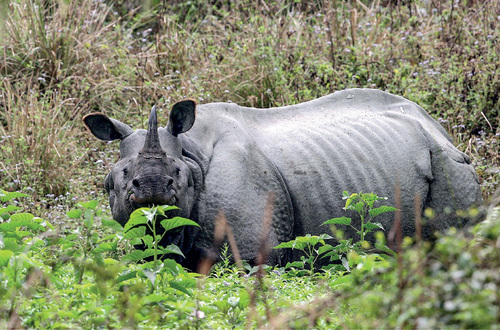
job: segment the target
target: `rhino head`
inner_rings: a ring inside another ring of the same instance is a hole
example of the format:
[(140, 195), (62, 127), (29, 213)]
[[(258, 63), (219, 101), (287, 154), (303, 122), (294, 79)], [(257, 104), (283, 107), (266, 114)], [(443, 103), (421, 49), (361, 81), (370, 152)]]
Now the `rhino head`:
[(93, 135), (104, 141), (120, 140), (120, 158), (105, 179), (105, 188), (109, 195), (111, 209), (114, 219), (123, 225), (127, 222), (132, 212), (137, 208), (155, 205), (174, 205), (182, 209), (175, 215), (189, 217), (193, 207), (195, 196), (193, 175), (182, 155), (182, 145), (178, 135), (189, 130), (194, 123), (196, 102), (192, 100), (184, 100), (175, 104), (171, 110), (167, 127), (158, 127), (156, 108), (151, 109), (147, 131), (143, 129), (134, 130), (128, 125), (99, 113), (90, 114), (82, 118), (85, 124)]

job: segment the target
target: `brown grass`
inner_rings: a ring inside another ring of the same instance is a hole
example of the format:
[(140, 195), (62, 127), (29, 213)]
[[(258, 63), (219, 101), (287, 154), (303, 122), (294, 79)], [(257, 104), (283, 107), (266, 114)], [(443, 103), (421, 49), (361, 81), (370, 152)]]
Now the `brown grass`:
[[(266, 107), (299, 103), (348, 87), (378, 88), (406, 97), (421, 105), (442, 122), (460, 149), (466, 151), (474, 160), (483, 185), (484, 196), (489, 197), (499, 184), (498, 128), (500, 123), (500, 62), (498, 58), (498, 22), (499, 6), (495, 1), (469, 2), (465, 5), (452, 2), (322, 1), (296, 3), (291, 1), (261, 2), (247, 1), (190, 2), (170, 1), (162, 4), (154, 11), (130, 10), (131, 2), (124, 1), (121, 6), (86, 0), (65, 2), (25, 0), (9, 3), (10, 15), (5, 24), (5, 36), (0, 42), (0, 70), (1, 74), (0, 127), (3, 136), (0, 156), (3, 160), (0, 177), (3, 188), (26, 190), (29, 186), (42, 194), (63, 192), (69, 189), (63, 179), (102, 175), (103, 165), (90, 165), (102, 159), (107, 167), (115, 156), (101, 154), (113, 148), (98, 147), (100, 154), (87, 152), (98, 145), (82, 135), (81, 116), (92, 111), (101, 111), (137, 127), (143, 125), (146, 111), (157, 102), (160, 110), (167, 111), (174, 101), (187, 97), (195, 98), (199, 102), (230, 101), (249, 106)], [(94, 189), (94, 185), (74, 185), (72, 189), (79, 195)]]

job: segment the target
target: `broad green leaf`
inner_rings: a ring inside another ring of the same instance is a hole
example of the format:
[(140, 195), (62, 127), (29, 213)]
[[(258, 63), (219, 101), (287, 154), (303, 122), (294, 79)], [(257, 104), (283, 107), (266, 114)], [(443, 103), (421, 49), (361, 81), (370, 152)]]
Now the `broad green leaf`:
[(162, 205), (163, 206), (158, 206), (157, 209), (158, 214), (165, 215), (165, 211), (166, 212), (173, 210), (179, 210), (180, 208), (176, 206)]
[(17, 236), (21, 238), (28, 236), (32, 236), (33, 234), (33, 233), (26, 231), (25, 231), (20, 230), (16, 232)]
[(150, 248), (154, 246), (153, 245), (154, 241), (152, 236), (150, 235), (143, 235), (141, 238), (144, 245), (145, 245)]
[[(43, 220), (40, 222), (40, 226), (41, 226), (47, 229), (54, 230), (54, 226), (49, 222), (45, 220)], [(36, 217), (34, 220), (37, 219)]]
[(350, 205), (352, 201), (351, 197), (350, 199), (349, 197), (346, 201), (344, 209), (346, 210), (350, 209)]
[(340, 260), (340, 257), (337, 250), (333, 250), (321, 256), (321, 258), (329, 258), (330, 261)]
[(11, 221), (0, 224), (0, 232), (5, 232), (14, 231), (18, 228), (25, 227), (29, 228), (32, 230), (39, 230), (44, 231), (46, 228), (31, 219), (33, 219), (33, 215), (26, 213), (19, 213), (19, 214), (12, 215), (16, 217), (11, 218)]
[(93, 217), (92, 213), (90, 209), (85, 209), (83, 213), (84, 217), (84, 222), (83, 220), (85, 227), (89, 230), (91, 230), (93, 225)]
[(182, 266), (178, 264), (175, 260), (171, 259), (166, 259), (162, 262), (164, 263), (164, 267), (170, 271), (174, 277), (178, 276), (181, 270), (182, 270)]
[(342, 265), (343, 265), (346, 270), (346, 271), (350, 272), (350, 267), (349, 262), (346, 258), (342, 257), (341, 260)]
[(388, 212), (392, 212), (398, 210), (394, 207), (388, 206), (379, 206), (381, 207), (371, 209), (369, 210), (369, 214), (372, 218), (384, 213)]
[(16, 252), (17, 251), (21, 251), (23, 248), (23, 246), (18, 245), (18, 239), (14, 238), (6, 237), (4, 236), (3, 240), (4, 250), (8, 250)]
[(338, 224), (343, 225), (350, 225), (352, 220), (348, 217), (342, 217), (338, 218), (335, 218), (328, 220), (322, 224), (325, 225), (334, 224), (334, 225)]
[(360, 214), (364, 213), (363, 212), (363, 209), (365, 204), (361, 201), (355, 204), (354, 209)]
[(294, 246), (294, 241), (290, 241), (286, 242), (283, 242), (278, 245), (272, 248), (275, 248), (273, 249), (288, 248), (293, 248)]
[(111, 240), (113, 244), (113, 240), (114, 242), (117, 236), (116, 234), (112, 234), (110, 235), (109, 235), (103, 238), (98, 240), (98, 242), (99, 244), (110, 241)]
[[(146, 249), (145, 251), (144, 249), (143, 259), (146, 258), (153, 256), (154, 256), (155, 250), (153, 249)], [(161, 254), (159, 250), (158, 253), (159, 254)]]
[(3, 204), (4, 203), (11, 200), (15, 198), (24, 197), (29, 197), (29, 195), (19, 192), (8, 192), (1, 190), (0, 193), (0, 200)]
[(322, 240), (327, 239), (333, 239), (333, 237), (325, 233), (318, 236), (318, 238)]
[(192, 225), (190, 226), (195, 226), (199, 227), (199, 225), (195, 222), (191, 220), (180, 217), (175, 217), (171, 219), (166, 219), (161, 221), (161, 224), (167, 232), (168, 231), (183, 226)]
[(308, 245), (308, 243), (300, 240), (299, 239), (295, 239), (297, 240), (292, 241), (292, 249), (297, 249), (302, 251), (306, 250), (305, 249)]
[(174, 244), (171, 244), (164, 248), (165, 247), (159, 247), (160, 251), (164, 254), (175, 254), (180, 255), (183, 257), (185, 257), (179, 247)]
[[(151, 261), (141, 264), (141, 268), (144, 269), (154, 269), (158, 274), (163, 268), (163, 263), (159, 260), (155, 261)], [(145, 275), (143, 273), (139, 273), (139, 277), (140, 276), (145, 279)]]
[(149, 280), (153, 285), (154, 287), (156, 278), (157, 275), (156, 272), (152, 270), (147, 268), (148, 269), (143, 269), (143, 272), (144, 274)]
[(309, 245), (315, 246), (321, 241), (323, 241), (317, 236), (309, 236), (311, 237), (307, 237), (307, 239), (299, 239), (299, 242), (302, 243), (311, 244)]
[(249, 306), (251, 299), (249, 294), (247, 290), (243, 289), (241, 290), (240, 290), (238, 307), (242, 310), (244, 310)]
[(369, 222), (365, 224), (364, 223), (364, 228), (371, 231), (371, 230), (380, 229), (385, 230), (382, 224), (377, 222), (371, 223), (373, 222)]
[(8, 213), (14, 211), (16, 211), (22, 208), (12, 205), (8, 205), (7, 207), (1, 208), (0, 209), (0, 214)]
[(86, 209), (88, 209), (95, 210), (98, 204), (99, 203), (95, 200), (93, 200), (86, 202), (82, 202), (78, 204), (80, 206)]
[[(336, 273), (337, 272), (345, 272), (345, 267), (340, 264), (335, 263), (331, 263), (321, 267), (321, 269), (327, 270), (331, 270), (331, 271)], [(338, 260), (340, 259), (335, 259)]]
[(130, 239), (130, 242), (129, 240), (130, 245), (135, 245), (133, 246), (137, 245), (142, 244), (142, 239), (140, 238), (132, 238), (134, 239)]
[(108, 266), (112, 266), (118, 264), (119, 262), (118, 260), (111, 258), (105, 258), (104, 261), (105, 265)]
[(27, 220), (23, 221), (12, 221), (0, 224), (0, 232), (11, 232), (16, 230), (16, 228), (28, 226), (31, 224), (31, 221)]
[(323, 234), (319, 236), (313, 236), (308, 234), (305, 236), (301, 236), (291, 241), (281, 243), (273, 248), (277, 249), (282, 248), (287, 248), (296, 249), (304, 251), (306, 247), (311, 246), (315, 247), (318, 243), (325, 244), (324, 239), (330, 239), (334, 238), (327, 234)]
[(329, 283), (330, 286), (332, 287), (340, 284), (347, 283), (348, 283), (352, 281), (351, 274), (346, 274), (342, 276), (341, 276), (334, 280)]
[(375, 244), (375, 248), (390, 255), (394, 257), (397, 257), (397, 253), (384, 244), (376, 243)]
[(76, 219), (80, 218), (83, 212), (79, 209), (74, 209), (67, 212), (66, 213), (67, 216), (72, 219)]
[(23, 237), (17, 234), (19, 233), (16, 227), (16, 230), (8, 231), (4, 232), (3, 235), (4, 238), (12, 238), (17, 241), (18, 240), (19, 240)]
[(130, 228), (143, 224), (147, 224), (148, 220), (144, 212), (145, 211), (150, 209), (144, 208), (139, 208), (132, 212), (132, 213), (129, 220), (125, 225), (124, 227), (124, 231), (127, 232)]
[(137, 275), (137, 271), (132, 271), (128, 269), (126, 269), (121, 275), (120, 274), (116, 280), (117, 283), (121, 283), (122, 282), (136, 277)]
[(303, 269), (304, 267), (304, 262), (300, 261), (296, 261), (292, 262), (288, 262), (285, 267), (285, 268), (289, 268), (293, 267)]
[(115, 242), (109, 243), (111, 242), (106, 242), (104, 243), (100, 243), (98, 247), (93, 250), (93, 253), (99, 253), (112, 251), (116, 251), (117, 249), (117, 243)]
[(12, 215), (11, 218), (12, 221), (22, 221), (31, 222), (31, 221), (34, 217), (35, 216), (29, 213), (18, 213)]
[(212, 303), (224, 314), (228, 314), (227, 313), (231, 307), (227, 301), (228, 300), (219, 300)]
[(189, 288), (193, 286), (192, 281), (187, 280), (183, 280), (181, 281), (169, 281), (169, 285), (173, 288), (177, 289), (177, 290), (182, 292), (190, 296), (192, 295), (191, 289), (190, 291)]
[(10, 259), (13, 254), (13, 252), (9, 250), (0, 250), (0, 266), (3, 267), (7, 267)]
[(144, 251), (140, 250), (136, 250), (126, 255), (121, 259), (124, 261), (138, 261), (144, 259)]
[(291, 241), (280, 243), (278, 246), (274, 247), (275, 249), (284, 248), (298, 249), (303, 251), (308, 245), (312, 245), (313, 246), (318, 243), (317, 242), (318, 240), (317, 236), (312, 237), (309, 233), (305, 236), (301, 236)]
[(136, 227), (129, 230), (124, 234), (124, 237), (125, 239), (140, 238), (144, 236), (145, 236), (146, 228), (145, 226), (139, 226), (141, 227)]
[(102, 221), (102, 225), (108, 227), (112, 228), (113, 229), (120, 232), (124, 230), (122, 225), (116, 221), (115, 220), (111, 220), (103, 219)]
[(321, 246), (318, 250), (318, 255), (320, 255), (327, 252), (331, 251), (335, 248), (334, 247), (328, 244)]

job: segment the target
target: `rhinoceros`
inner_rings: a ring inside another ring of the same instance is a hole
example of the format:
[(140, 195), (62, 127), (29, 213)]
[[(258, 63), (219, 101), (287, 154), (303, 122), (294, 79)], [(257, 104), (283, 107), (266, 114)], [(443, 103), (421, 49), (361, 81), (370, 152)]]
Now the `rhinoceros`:
[[(321, 224), (329, 219), (346, 215), (341, 192), (369, 192), (388, 197), (387, 205), (399, 204), (401, 212), (401, 227), (403, 235), (412, 236), (415, 232), (415, 216), (430, 207), (436, 215), (423, 225), (423, 236), (429, 238), (437, 231), (463, 224), (456, 212), (482, 201), (478, 178), (468, 156), (455, 148), (443, 127), (416, 104), (406, 99), (382, 91), (367, 89), (349, 89), (300, 104), (267, 109), (245, 107), (232, 103), (216, 103), (197, 105), (195, 101), (187, 99), (174, 104), (165, 127), (158, 127), (156, 109), (151, 110), (148, 129), (133, 129), (128, 125), (99, 113), (89, 114), (82, 119), (90, 131), (101, 141), (120, 140), (120, 158), (105, 179), (105, 188), (109, 194), (111, 210), (115, 220), (124, 224), (135, 209), (154, 204), (176, 205), (180, 208), (177, 215), (194, 220), (200, 227), (188, 226), (168, 239), (179, 246), (186, 257), (181, 264), (194, 270), (201, 259), (213, 255), (214, 222), (220, 212), (224, 213), (235, 237), (242, 259), (255, 261), (260, 244), (264, 211), (269, 192), (275, 195), (269, 243), (273, 246), (306, 234), (317, 235), (330, 232), (329, 227)], [(271, 252), (267, 263), (280, 266), (291, 258), (285, 248)], [(387, 231), (392, 225), (395, 215), (388, 212), (377, 218)], [(346, 237), (352, 237), (356, 234), (346, 229)]]

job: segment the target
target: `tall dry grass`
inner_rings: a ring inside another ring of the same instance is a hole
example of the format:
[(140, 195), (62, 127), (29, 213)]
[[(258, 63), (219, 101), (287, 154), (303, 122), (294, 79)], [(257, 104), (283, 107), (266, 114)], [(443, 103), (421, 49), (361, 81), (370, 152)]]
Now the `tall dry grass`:
[[(144, 125), (146, 112), (157, 102), (159, 110), (167, 112), (172, 102), (185, 97), (196, 98), (199, 102), (230, 101), (249, 106), (268, 107), (302, 102), (342, 89), (353, 87), (378, 88), (409, 98), (425, 108), (444, 125), (460, 148), (472, 156), (482, 180), (486, 198), (499, 184), (498, 134), (500, 103), (499, 21), (500, 7), (496, 1), (450, 2), (420, 1), (405, 2), (383, 1), (254, 1), (149, 1), (152, 10), (134, 9), (134, 1), (123, 1), (113, 4), (90, 0), (66, 1), (16, 0), (9, 3), (9, 16), (1, 46), (0, 70), (2, 82), (0, 118), (2, 132), (0, 182), (11, 189), (39, 189), (41, 194), (69, 189), (63, 182), (44, 175), (33, 188), (32, 179), (35, 174), (53, 171), (63, 178), (86, 175), (99, 181), (103, 170), (115, 156), (104, 154), (106, 149), (84, 137), (80, 116), (99, 110), (137, 127)], [(45, 141), (60, 141), (70, 149), (37, 146)], [(98, 148), (102, 154), (86, 154), (87, 148)], [(29, 131), (46, 137), (30, 138)], [(81, 186), (77, 193), (94, 188)], [(44, 120), (32, 120), (41, 115)]]

